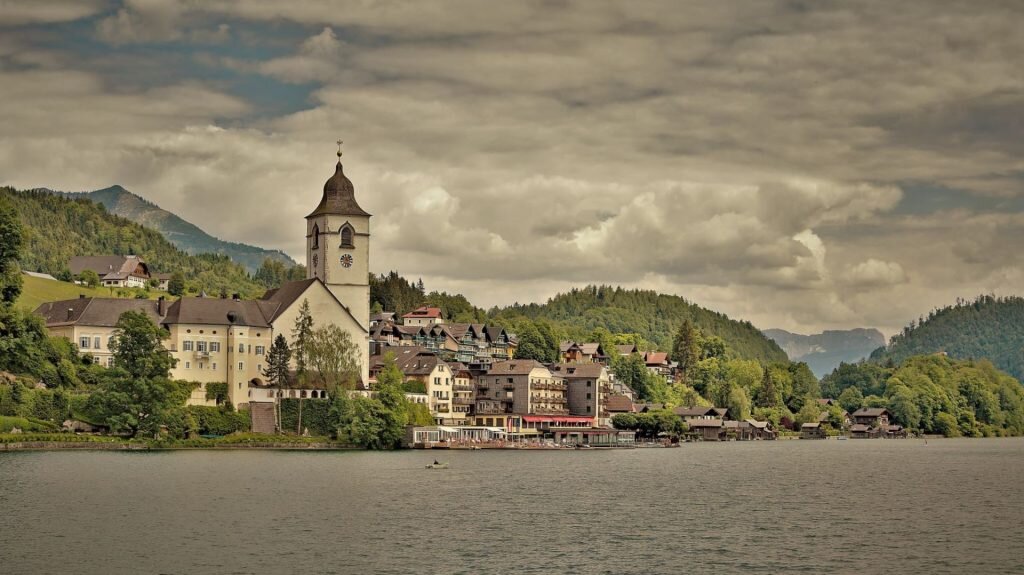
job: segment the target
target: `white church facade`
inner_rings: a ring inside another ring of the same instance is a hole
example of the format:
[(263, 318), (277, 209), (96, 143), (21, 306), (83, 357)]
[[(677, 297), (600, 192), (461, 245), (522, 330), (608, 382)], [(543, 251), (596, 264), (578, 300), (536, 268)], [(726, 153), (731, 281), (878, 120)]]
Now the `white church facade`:
[(259, 299), (184, 297), (176, 301), (82, 297), (78, 299), (43, 303), (35, 312), (42, 315), (51, 334), (65, 337), (78, 346), (80, 352), (93, 355), (100, 364), (109, 365), (112, 360), (109, 345), (119, 316), (126, 311), (142, 311), (171, 334), (164, 344), (177, 361), (170, 374), (172, 378), (201, 383), (190, 398), (189, 404), (213, 405), (206, 397), (206, 385), (212, 383), (226, 383), (230, 402), (238, 408), (252, 401), (268, 401), (263, 373), (271, 345), (277, 334), (283, 334), (293, 346), (292, 330), (303, 303), (308, 302), (315, 327), (333, 324), (348, 333), (358, 349), (362, 382), (369, 382), (369, 263), (370, 215), (356, 203), (353, 184), (344, 174), (339, 151), (335, 173), (325, 184), (320, 202), (306, 218), (307, 279), (288, 283), (267, 292)]

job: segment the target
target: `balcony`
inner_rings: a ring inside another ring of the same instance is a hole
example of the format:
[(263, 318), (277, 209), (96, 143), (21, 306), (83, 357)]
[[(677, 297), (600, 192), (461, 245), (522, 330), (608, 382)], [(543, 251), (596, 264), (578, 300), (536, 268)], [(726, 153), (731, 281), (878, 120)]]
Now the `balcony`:
[(472, 385), (462, 384), (453, 384), (453, 390), (456, 391), (470, 392), (474, 391), (474, 387)]
[(470, 397), (455, 397), (452, 402), (457, 405), (475, 405), (475, 400)]
[(435, 404), (434, 409), (435, 412), (442, 413), (448, 413), (450, 410), (449, 405), (444, 403), (440, 403), (442, 404)]
[(502, 384), (503, 389), (508, 390), (514, 390), (516, 386), (515, 385), (514, 383), (506, 383)]
[(197, 359), (207, 359), (210, 357), (210, 353), (207, 351), (198, 351), (198, 350), (194, 352), (194, 357)]
[(482, 406), (478, 405), (473, 412), (477, 415), (499, 415), (508, 413), (512, 413), (510, 409), (506, 409), (502, 407), (496, 406)]

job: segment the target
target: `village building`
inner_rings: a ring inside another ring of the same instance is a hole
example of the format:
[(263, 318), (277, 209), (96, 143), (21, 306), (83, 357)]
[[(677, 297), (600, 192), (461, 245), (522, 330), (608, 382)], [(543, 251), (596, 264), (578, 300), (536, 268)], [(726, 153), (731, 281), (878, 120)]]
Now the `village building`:
[(689, 435), (696, 439), (706, 441), (723, 441), (727, 439), (727, 432), (722, 419), (711, 419), (701, 418), (691, 420), (687, 422), (689, 429)]
[(673, 383), (673, 364), (669, 361), (668, 353), (662, 352), (646, 352), (644, 355), (644, 361), (646, 366), (651, 373), (664, 377), (670, 384)]
[(608, 413), (609, 419), (618, 414), (629, 413), (634, 413), (634, 405), (631, 399), (626, 396), (612, 393), (607, 397), (605, 404), (605, 409)]
[(564, 363), (553, 366), (552, 373), (564, 377), (567, 387), (568, 409), (570, 414), (594, 418), (597, 426), (606, 426), (610, 424), (610, 416), (605, 405), (606, 399), (611, 393), (611, 387), (608, 369), (602, 363)]
[(574, 423), (585, 420), (588, 427), (593, 424), (593, 417), (571, 417), (568, 409), (567, 386), (563, 378), (551, 372), (547, 367), (533, 360), (509, 360), (491, 364), (489, 371), (477, 377), (476, 402), (474, 412), (475, 424), (479, 426), (502, 427), (518, 431), (523, 428), (540, 429), (562, 423)]
[(811, 422), (809, 423), (802, 423), (800, 430), (801, 434), (799, 439), (825, 439), (827, 435), (824, 426), (818, 422)]
[(120, 256), (116, 255), (108, 255), (104, 256), (73, 256), (68, 263), (68, 269), (75, 278), (79, 278), (84, 271), (94, 271), (100, 279), (100, 284), (107, 287), (145, 287), (151, 278), (151, 272), (148, 264), (142, 260), (139, 256), (133, 255)]
[(600, 363), (606, 365), (608, 364), (609, 358), (605, 353), (600, 344), (595, 342), (587, 343), (579, 343), (572, 341), (564, 341), (560, 343), (560, 355), (562, 363)]
[(421, 307), (402, 316), (403, 324), (409, 326), (429, 326), (437, 324), (444, 324), (445, 322), (441, 309), (434, 307)]
[(853, 423), (857, 425), (865, 425), (872, 428), (883, 428), (889, 425), (891, 416), (890, 412), (885, 408), (862, 408), (852, 413)]

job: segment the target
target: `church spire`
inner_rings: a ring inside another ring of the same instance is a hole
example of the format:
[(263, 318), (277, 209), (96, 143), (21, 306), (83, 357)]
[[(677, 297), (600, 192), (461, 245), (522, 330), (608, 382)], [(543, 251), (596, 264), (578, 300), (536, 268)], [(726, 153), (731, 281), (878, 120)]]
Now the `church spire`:
[(357, 203), (354, 196), (354, 187), (352, 183), (344, 174), (341, 159), (342, 153), (341, 149), (342, 141), (338, 140), (337, 162), (335, 173), (325, 184), (321, 201), (315, 210), (306, 217), (310, 218), (318, 215), (327, 214), (353, 216), (370, 216), (370, 214), (364, 211)]

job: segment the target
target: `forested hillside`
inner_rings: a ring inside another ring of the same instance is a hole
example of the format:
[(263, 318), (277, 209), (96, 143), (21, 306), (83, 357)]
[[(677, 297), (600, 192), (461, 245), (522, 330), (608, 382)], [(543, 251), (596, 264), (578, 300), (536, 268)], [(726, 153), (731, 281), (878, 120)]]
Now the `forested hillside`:
[(64, 194), (73, 199), (88, 199), (101, 204), (111, 213), (125, 218), (159, 232), (172, 244), (188, 254), (217, 254), (229, 256), (234, 262), (242, 265), (250, 274), (254, 274), (267, 259), (278, 262), (287, 268), (293, 267), (297, 264), (288, 256), (279, 250), (270, 250), (246, 244), (225, 241), (212, 236), (193, 224), (129, 191), (116, 185), (91, 192)]
[(515, 305), (490, 311), (491, 318), (500, 319), (520, 316), (535, 320), (546, 320), (563, 327), (572, 338), (579, 338), (601, 326), (613, 333), (634, 333), (663, 351), (670, 351), (676, 329), (687, 318), (706, 336), (718, 336), (737, 357), (757, 360), (763, 363), (789, 361), (784, 351), (749, 322), (734, 320), (723, 314), (703, 308), (680, 297), (646, 290), (631, 290), (607, 286), (589, 286), (557, 295), (544, 304)]
[(939, 355), (909, 357), (900, 365), (885, 366), (873, 363), (844, 364), (821, 381), (821, 389), (824, 395), (838, 399), (843, 408), (850, 412), (863, 407), (885, 407), (893, 414), (897, 422), (909, 429), (952, 436), (1024, 435), (1024, 389), (1017, 380), (998, 370), (989, 361), (960, 361)]
[(998, 368), (1007, 372), (1020, 380), (1024, 378), (1024, 297), (997, 297), (986, 295), (978, 297), (972, 301), (960, 300), (954, 305), (933, 311), (926, 317), (912, 323), (900, 333), (892, 337), (887, 347), (872, 354), (871, 359), (880, 362), (891, 360), (898, 363), (911, 356), (944, 352), (953, 358), (964, 359), (988, 359)]
[(71, 199), (43, 191), (19, 191), (3, 186), (0, 190), (0, 199), (7, 199), (15, 208), (24, 228), (25, 242), (20, 261), (22, 269), (46, 273), (68, 279), (67, 262), (74, 255), (135, 254), (141, 256), (156, 272), (183, 273), (189, 292), (204, 290), (213, 296), (223, 291), (257, 297), (265, 288), (249, 277), (245, 269), (226, 256), (209, 254), (189, 255), (175, 247), (158, 232), (109, 213), (100, 205), (86, 199)]

